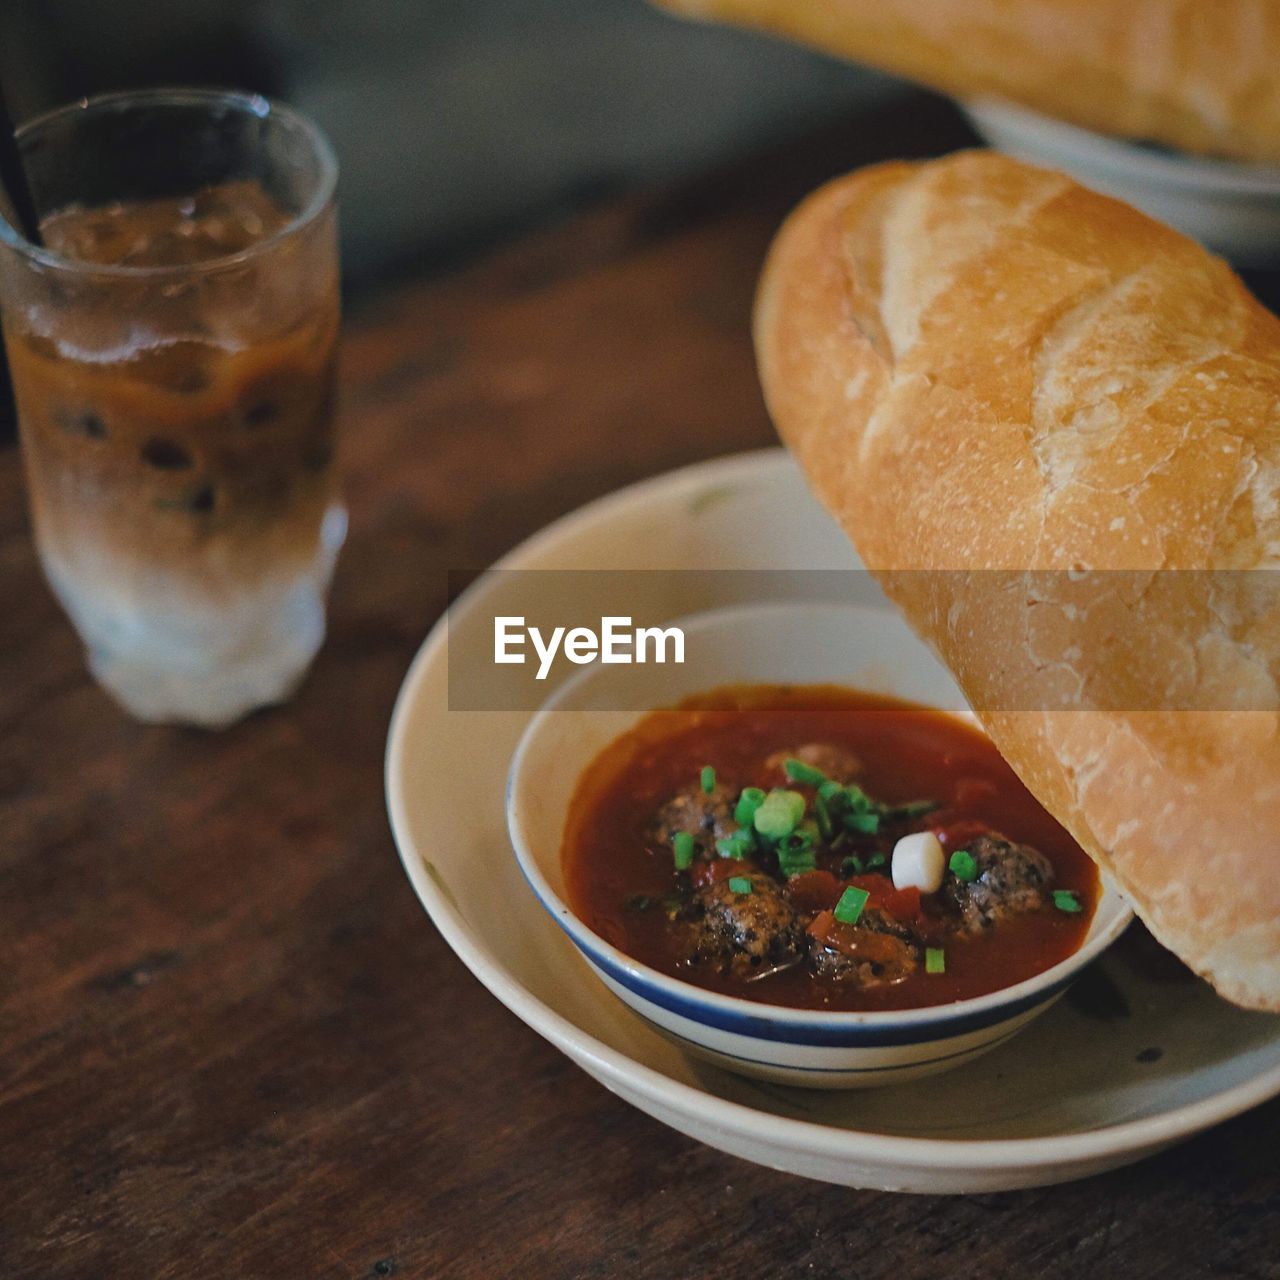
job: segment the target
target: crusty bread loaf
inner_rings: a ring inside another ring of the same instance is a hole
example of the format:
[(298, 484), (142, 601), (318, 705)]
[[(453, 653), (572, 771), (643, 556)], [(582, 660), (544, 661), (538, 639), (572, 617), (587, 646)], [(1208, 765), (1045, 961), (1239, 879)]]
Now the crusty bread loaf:
[(828, 0), (806, 3), (789, 0), (658, 0), (664, 6), (686, 16), (726, 20), (768, 29), (895, 73), (958, 97), (999, 97), (1100, 132), (1163, 143), (1181, 149), (1267, 163), (1280, 163), (1280, 5), (1274, 0), (910, 0)]
[(781, 230), (765, 266), (756, 311), (757, 358), (770, 411), (811, 482), (913, 625), (947, 662), (1003, 754), (1035, 794), (1120, 883), (1156, 936), (1238, 1004), (1280, 1011), (1280, 585), (1259, 570), (1280, 568), (1280, 322), (1258, 304), (1226, 266), (1180, 235), (1061, 176), (988, 153), (972, 151), (922, 165), (888, 163), (833, 182), (808, 199)]

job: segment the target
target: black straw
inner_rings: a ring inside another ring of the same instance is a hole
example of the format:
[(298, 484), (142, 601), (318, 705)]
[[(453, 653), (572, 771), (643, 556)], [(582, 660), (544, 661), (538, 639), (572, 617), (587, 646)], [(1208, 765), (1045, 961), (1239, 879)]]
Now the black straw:
[(17, 142), (15, 127), (0, 88), (0, 181), (20, 230), (27, 240), (36, 245), (42, 245), (38, 218)]

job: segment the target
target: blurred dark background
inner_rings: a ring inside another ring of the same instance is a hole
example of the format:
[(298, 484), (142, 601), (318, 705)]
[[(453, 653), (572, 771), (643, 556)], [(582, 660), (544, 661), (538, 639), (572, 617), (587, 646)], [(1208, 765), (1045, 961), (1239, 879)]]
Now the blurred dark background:
[(112, 0), (0, 0), (0, 74), (18, 119), (86, 94), (145, 85), (182, 83), (239, 87), (282, 97), (317, 119), (334, 143), (342, 166), (343, 249), (350, 301), (388, 276), (445, 270), (495, 242), (627, 187), (671, 178), (770, 145), (881, 100), (897, 89), (888, 78), (761, 36), (680, 22), (636, 0)]

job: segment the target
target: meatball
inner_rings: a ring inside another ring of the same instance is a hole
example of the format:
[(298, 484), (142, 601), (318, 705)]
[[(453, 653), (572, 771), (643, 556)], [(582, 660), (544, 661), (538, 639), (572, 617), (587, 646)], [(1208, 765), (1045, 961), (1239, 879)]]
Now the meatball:
[(751, 883), (751, 893), (736, 893), (725, 878), (696, 889), (689, 911), (694, 929), (688, 956), (693, 961), (713, 964), (722, 970), (746, 977), (794, 964), (803, 957), (807, 937), (801, 917), (773, 878), (758, 871), (744, 869), (740, 875)]
[(678, 793), (663, 805), (656, 818), (655, 837), (659, 843), (670, 844), (676, 832), (687, 832), (697, 838), (707, 841), (725, 837), (738, 828), (733, 818), (735, 795), (725, 786), (717, 784), (709, 794), (697, 787)]
[(855, 780), (862, 768), (860, 760), (850, 751), (835, 744), (823, 743), (808, 743), (789, 750), (775, 752), (766, 759), (765, 767), (776, 775), (780, 784), (786, 783), (785, 761), (793, 757), (818, 770), (831, 780), (846, 784)]
[(977, 866), (977, 876), (967, 884), (949, 875), (943, 889), (944, 899), (959, 914), (961, 931), (971, 935), (981, 933), (1009, 917), (1038, 910), (1046, 905), (1055, 879), (1053, 869), (1047, 858), (1032, 847), (992, 835), (975, 838), (966, 845)]
[(867, 987), (896, 983), (917, 971), (920, 961), (919, 944), (910, 931), (891, 916), (875, 907), (863, 911), (856, 925), (842, 930), (839, 948), (810, 937), (809, 964), (818, 978), (845, 984)]

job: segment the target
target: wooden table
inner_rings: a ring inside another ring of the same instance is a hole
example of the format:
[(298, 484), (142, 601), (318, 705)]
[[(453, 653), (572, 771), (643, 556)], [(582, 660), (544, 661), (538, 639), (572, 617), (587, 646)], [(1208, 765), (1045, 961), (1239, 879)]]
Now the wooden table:
[(130, 723), (87, 678), (76, 639), (44, 586), (29, 542), (15, 451), (0, 454), (0, 923), (0, 1277), (525, 1277), (1020, 1276), (1280, 1276), (1280, 1104), (1272, 1104), (1135, 1169), (1061, 1188), (969, 1199), (918, 1199), (836, 1189), (738, 1162), (668, 1130), (606, 1093), (487, 995), (433, 931), (399, 868), (384, 815), (381, 764), (388, 712), (411, 655), (446, 603), (446, 571), (481, 567), (553, 517), (616, 486), (688, 461), (770, 442), (747, 339), (749, 303), (761, 253), (784, 210), (821, 179), (874, 157), (945, 149), (967, 138), (949, 110), (926, 101), (854, 124), (775, 158), (674, 191), (631, 197), (507, 250), (454, 278), (389, 291), (350, 318), (343, 409), (352, 529), (334, 589), (331, 638), (296, 701), (218, 735)]

